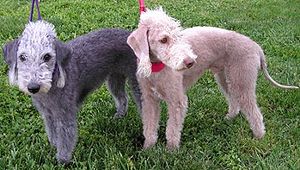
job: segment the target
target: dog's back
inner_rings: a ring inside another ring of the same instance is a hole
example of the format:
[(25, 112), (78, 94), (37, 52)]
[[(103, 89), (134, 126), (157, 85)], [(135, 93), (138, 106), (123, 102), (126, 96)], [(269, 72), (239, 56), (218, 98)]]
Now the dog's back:
[[(212, 27), (192, 27), (194, 28), (189, 28), (183, 31), (183, 35), (191, 44), (193, 49), (197, 56), (197, 64), (201, 64), (202, 66), (197, 68), (205, 69), (211, 68), (222, 69), (221, 67), (231, 64), (243, 63), (247, 60), (254, 60), (250, 63), (256, 64), (259, 69), (260, 65), (260, 54), (262, 51), (261, 47), (255, 42), (248, 37), (233, 31)], [(195, 67), (190, 70), (198, 69)], [(187, 72), (191, 72), (188, 69)]]
[(261, 49), (259, 45), (248, 37), (234, 31), (213, 27), (192, 27), (194, 28), (189, 28), (183, 31), (183, 35), (192, 43), (193, 49), (198, 55), (204, 54), (209, 56), (212, 61), (220, 57), (225, 58), (231, 59), (230, 57), (234, 57), (233, 59), (236, 60), (236, 57), (243, 57), (251, 53), (255, 52), (258, 56)]
[(126, 77), (135, 75), (136, 67), (136, 58), (134, 53), (131, 48), (127, 45), (126, 41), (128, 36), (129, 36), (130, 32), (125, 30), (119, 29), (104, 29), (89, 33), (85, 35), (80, 36), (66, 43), (72, 52), (70, 60), (66, 67), (66, 71), (69, 76), (71, 71), (77, 73), (68, 77), (75, 84), (82, 90), (80, 98), (84, 98), (88, 93), (98, 87), (102, 83), (106, 80), (107, 76), (115, 73), (124, 75)]
[[(112, 70), (116, 68), (112, 66), (119, 64), (121, 60), (122, 61), (129, 60), (136, 61), (134, 56), (135, 56), (130, 47), (127, 45), (126, 40), (130, 33), (129, 31), (118, 29), (105, 29), (101, 30), (98, 30), (76, 38), (66, 43), (72, 50), (72, 60), (80, 63), (78, 66), (83, 70), (87, 72), (91, 72), (91, 71), (95, 72), (102, 71), (98, 67), (103, 68), (102, 70)], [(88, 70), (95, 68), (97, 70)]]

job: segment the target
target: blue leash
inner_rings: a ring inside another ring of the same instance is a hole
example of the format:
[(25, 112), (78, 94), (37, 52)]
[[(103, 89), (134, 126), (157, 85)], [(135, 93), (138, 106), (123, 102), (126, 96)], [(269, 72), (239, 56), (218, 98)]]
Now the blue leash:
[(34, 6), (35, 2), (36, 4), (36, 6), (38, 14), (38, 20), (42, 20), (42, 18), (40, 12), (39, 6), (39, 2), (38, 1), (40, 0), (32, 0), (31, 10), (30, 13), (29, 22), (32, 22), (33, 20)]

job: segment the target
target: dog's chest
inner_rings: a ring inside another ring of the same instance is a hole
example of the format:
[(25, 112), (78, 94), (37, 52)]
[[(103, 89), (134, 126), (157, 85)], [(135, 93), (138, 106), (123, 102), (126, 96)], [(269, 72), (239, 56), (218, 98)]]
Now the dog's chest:
[(160, 99), (164, 99), (163, 94), (162, 96), (161, 90), (160, 90), (155, 86), (150, 88), (152, 89), (151, 90), (154, 95)]
[(152, 76), (151, 81), (151, 88), (150, 86), (151, 91), (154, 95), (160, 99), (165, 100), (169, 94), (172, 90), (172, 87), (170, 87), (172, 80), (167, 79), (166, 77), (162, 77), (159, 75), (154, 75), (156, 76)]

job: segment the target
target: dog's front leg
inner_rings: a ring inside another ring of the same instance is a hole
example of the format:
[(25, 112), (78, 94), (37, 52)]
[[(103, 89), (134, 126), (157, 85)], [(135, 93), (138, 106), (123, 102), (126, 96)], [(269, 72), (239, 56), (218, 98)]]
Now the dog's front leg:
[(56, 122), (57, 142), (56, 140), (57, 148), (57, 152), (56, 157), (59, 162), (64, 164), (68, 164), (70, 162), (72, 155), (73, 150), (76, 144), (77, 138), (77, 131), (76, 116), (76, 112), (69, 112), (63, 111), (60, 113), (60, 117), (58, 117)]
[[(174, 88), (175, 91), (170, 91), (166, 100), (168, 108), (168, 118), (166, 130), (167, 147), (170, 151), (174, 149), (179, 148), (180, 143), (181, 133), (183, 126), (184, 121), (187, 110), (188, 105), (188, 101), (187, 97), (184, 92), (184, 88), (175, 90)], [(178, 87), (183, 87), (181, 86), (179, 85)]]
[(160, 100), (159, 99), (154, 93), (149, 85), (149, 82), (143, 82), (145, 81), (141, 82), (142, 86), (141, 85), (142, 93), (142, 116), (141, 114), (143, 125), (143, 134), (145, 138), (144, 144), (143, 147), (145, 149), (149, 148), (155, 145), (157, 141), (158, 136), (157, 133), (159, 125), (160, 113), (160, 108), (159, 104)]
[(56, 133), (55, 119), (55, 115), (53, 113), (44, 103), (39, 100), (41, 99), (32, 98), (33, 103), (39, 112), (40, 114), (43, 119), (45, 128), (48, 138), (49, 142), (52, 146), (56, 147), (57, 136)]
[(57, 136), (55, 124), (53, 116), (50, 112), (44, 112), (40, 114), (42, 115), (44, 122), (45, 128), (48, 138), (49, 141), (51, 145), (55, 147), (57, 146), (56, 142), (57, 140)]

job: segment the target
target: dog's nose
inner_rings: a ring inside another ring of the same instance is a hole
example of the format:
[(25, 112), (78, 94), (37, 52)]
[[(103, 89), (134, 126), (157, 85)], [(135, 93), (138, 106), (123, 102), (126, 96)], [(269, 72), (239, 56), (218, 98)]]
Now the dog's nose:
[(37, 93), (40, 89), (40, 85), (36, 83), (29, 83), (27, 89), (28, 87), (28, 91), (33, 94)]
[(191, 68), (194, 64), (194, 61), (191, 59), (186, 59), (185, 58), (184, 63), (187, 68)]

